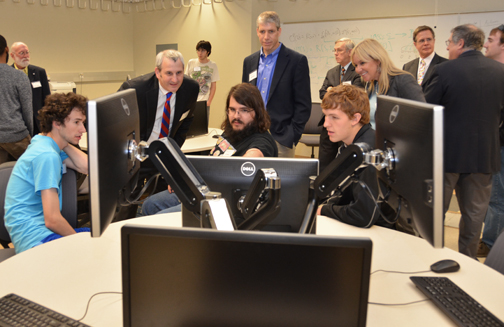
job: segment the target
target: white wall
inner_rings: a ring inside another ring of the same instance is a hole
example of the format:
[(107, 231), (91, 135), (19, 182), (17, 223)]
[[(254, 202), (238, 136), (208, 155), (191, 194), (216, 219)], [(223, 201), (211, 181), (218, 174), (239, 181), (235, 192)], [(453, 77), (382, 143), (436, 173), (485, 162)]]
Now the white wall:
[[(74, 8), (67, 8), (64, 0), (62, 7), (55, 7), (52, 0), (48, 6), (43, 6), (37, 1), (33, 4), (28, 4), (25, 0), (15, 3), (10, 0), (0, 1), (0, 34), (6, 38), (9, 48), (15, 41), (21, 41), (27, 44), (31, 53), (31, 63), (46, 69), (48, 75), (60, 73), (70, 73), (77, 76), (82, 72), (84, 83), (77, 85), (77, 92), (92, 98), (116, 92), (120, 85), (119, 81), (99, 83), (91, 83), (86, 81), (90, 73), (101, 72), (133, 71), (133, 14), (125, 14), (118, 12), (84, 9), (78, 9), (76, 4)], [(10, 58), (9, 63), (14, 63)]]

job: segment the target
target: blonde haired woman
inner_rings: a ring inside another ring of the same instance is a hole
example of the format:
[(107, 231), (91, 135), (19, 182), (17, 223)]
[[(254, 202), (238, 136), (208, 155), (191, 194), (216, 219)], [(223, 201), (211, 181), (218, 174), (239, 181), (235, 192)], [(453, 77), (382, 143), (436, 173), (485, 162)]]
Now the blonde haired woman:
[(386, 95), (423, 102), (425, 102), (425, 98), (421, 88), (413, 76), (409, 73), (396, 67), (393, 63), (384, 47), (377, 41), (373, 39), (365, 39), (354, 48), (351, 53), (352, 62), (355, 67), (356, 72), (360, 75), (363, 81), (370, 100), (371, 112), (371, 123), (375, 128), (374, 118), (376, 110), (376, 95)]

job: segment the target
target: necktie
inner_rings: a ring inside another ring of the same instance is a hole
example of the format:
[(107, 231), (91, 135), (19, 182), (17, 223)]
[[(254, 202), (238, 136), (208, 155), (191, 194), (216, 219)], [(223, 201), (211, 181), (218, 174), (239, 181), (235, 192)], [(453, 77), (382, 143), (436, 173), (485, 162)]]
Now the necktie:
[(346, 71), (344, 67), (341, 68), (340, 80), (340, 84), (341, 84)]
[(425, 68), (426, 64), (424, 60), (422, 59), (420, 63), (420, 67), (419, 69), (417, 81), (419, 85), (421, 85), (425, 74)]
[(170, 118), (171, 110), (170, 105), (170, 101), (172, 94), (170, 91), (166, 96), (166, 101), (164, 107), (162, 119), (161, 128), (159, 136), (159, 138), (167, 137), (169, 134)]

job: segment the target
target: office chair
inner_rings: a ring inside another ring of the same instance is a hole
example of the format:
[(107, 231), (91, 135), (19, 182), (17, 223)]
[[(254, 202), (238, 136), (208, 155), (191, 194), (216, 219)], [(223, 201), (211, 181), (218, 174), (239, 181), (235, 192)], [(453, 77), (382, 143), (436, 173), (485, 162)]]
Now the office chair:
[(501, 232), (491, 249), (484, 263), (486, 265), (496, 270), (502, 274), (504, 274), (504, 232)]
[(312, 148), (311, 158), (314, 158), (314, 150), (315, 146), (319, 146), (320, 136), (322, 130), (322, 126), (318, 126), (319, 123), (323, 115), (322, 110), (320, 103), (312, 103), (312, 107), (310, 116), (308, 121), (305, 126), (303, 133), (299, 141), (307, 146), (311, 146)]
[[(0, 244), (5, 249), (0, 249), (0, 262), (14, 255), (16, 251), (12, 248), (9, 248), (8, 245), (11, 241), (10, 235), (9, 235), (4, 223), (4, 205), (7, 185), (12, 171), (16, 162), (14, 160), (0, 165)], [(73, 228), (75, 228), (77, 224), (77, 183), (76, 174), (74, 170), (67, 168), (67, 173), (63, 175), (62, 182), (62, 214)]]
[(4, 249), (0, 249), (0, 262), (16, 254), (14, 248), (9, 248), (8, 244), (11, 242), (10, 237), (8, 233), (4, 224), (4, 205), (7, 185), (13, 168), (16, 162), (14, 161), (10, 161), (0, 165), (0, 243)]

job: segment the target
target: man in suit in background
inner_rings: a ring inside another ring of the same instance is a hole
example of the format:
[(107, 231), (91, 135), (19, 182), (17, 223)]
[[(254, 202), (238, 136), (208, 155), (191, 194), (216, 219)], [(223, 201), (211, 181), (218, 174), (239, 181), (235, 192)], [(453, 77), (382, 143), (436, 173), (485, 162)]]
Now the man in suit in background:
[(413, 40), (420, 57), (413, 60), (403, 65), (403, 70), (410, 72), (417, 80), (418, 84), (422, 86), (422, 90), (425, 92), (427, 84), (423, 81), (427, 81), (433, 71), (434, 66), (448, 60), (448, 59), (439, 56), (434, 52), (435, 36), (433, 29), (431, 27), (423, 25), (416, 28), (416, 29), (413, 33)]
[(37, 118), (39, 110), (44, 106), (45, 98), (51, 94), (47, 75), (45, 69), (30, 64), (30, 53), (27, 45), (21, 42), (16, 42), (11, 46), (11, 50), (10, 54), (14, 61), (12, 67), (22, 71), (27, 75), (30, 81), (32, 90), (32, 98), (34, 130), (33, 135), (40, 133), (40, 123)]
[[(492, 188), (492, 192), (489, 205), (484, 222), (484, 228), (482, 238), (478, 247), (478, 256), (486, 257), (497, 238), (504, 229), (504, 127), (503, 118), (501, 115), (501, 121), (499, 130), (501, 163), (500, 171), (493, 176)], [(484, 45), (486, 57), (497, 61), (504, 64), (504, 24), (499, 25), (501, 26), (492, 29)]]
[[(146, 140), (149, 144), (153, 141), (161, 137), (168, 136), (174, 139), (181, 148), (186, 138), (186, 134), (193, 119), (193, 113), (198, 95), (199, 87), (198, 83), (189, 77), (184, 75), (184, 61), (181, 53), (174, 50), (166, 50), (157, 54), (155, 71), (130, 80), (123, 83), (119, 90), (134, 88), (136, 91), (140, 120), (140, 136), (141, 140)], [(169, 119), (163, 121), (163, 115), (165, 107), (169, 107)], [(163, 125), (167, 127), (166, 135), (161, 136)]]
[(257, 19), (257, 35), (262, 46), (260, 50), (244, 59), (243, 67), (242, 82), (256, 85), (261, 93), (266, 108), (271, 118), (270, 132), (277, 144), (279, 157), (295, 157), (295, 147), (303, 133), (304, 127), (310, 116), (311, 110), (311, 98), (309, 69), (307, 57), (286, 47), (278, 41), (281, 34), (280, 19), (276, 12), (262, 12)]
[[(335, 58), (338, 65), (328, 71), (322, 86), (319, 91), (320, 99), (322, 100), (325, 94), (332, 88), (341, 84), (355, 85), (356, 86), (362, 87), (360, 75), (355, 72), (355, 68), (352, 64), (350, 54), (355, 45), (351, 39), (347, 38), (341, 38), (335, 42), (334, 51)], [(319, 165), (320, 171), (323, 171), (327, 166), (337, 155), (340, 142), (335, 143), (331, 142), (328, 136), (327, 130), (324, 126), (320, 135), (319, 150)], [(319, 126), (323, 125), (325, 121), (325, 116), (323, 114)]]
[(444, 181), (445, 211), (447, 211), (454, 188), (462, 214), (459, 231), (459, 252), (476, 259), (480, 233), (490, 199), (492, 183), (492, 174), (498, 172), (500, 168), (499, 124), (504, 106), (504, 65), (483, 55), (480, 51), (485, 41), (484, 32), (475, 26), (467, 24), (458, 26), (452, 29), (450, 37), (446, 42), (450, 61), (437, 65), (427, 81), (428, 85), (425, 92), (427, 102), (444, 106), (444, 164), (445, 168)]

